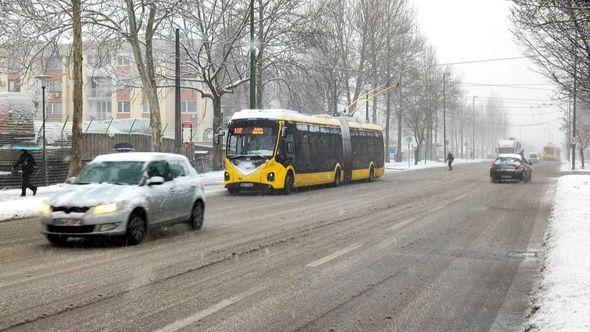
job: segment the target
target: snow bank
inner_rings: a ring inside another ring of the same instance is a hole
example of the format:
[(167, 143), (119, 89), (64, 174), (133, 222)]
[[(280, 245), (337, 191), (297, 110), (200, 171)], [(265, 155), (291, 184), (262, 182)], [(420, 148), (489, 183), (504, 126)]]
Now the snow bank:
[(545, 266), (542, 285), (539, 295), (539, 309), (532, 318), (531, 323), (541, 331), (590, 331), (590, 181), (590, 175), (564, 175), (559, 179), (554, 200), (554, 207), (549, 225)]
[[(388, 172), (404, 171), (413, 170), (432, 168), (442, 168), (447, 167), (446, 163), (442, 161), (437, 161), (429, 160), (425, 162), (421, 161), (416, 165), (414, 165), (413, 162), (409, 166), (407, 161), (403, 162), (393, 162), (385, 163), (385, 171)], [(488, 161), (487, 159), (477, 159), (473, 160), (469, 159), (454, 159), (453, 166), (458, 164), (473, 163)]]
[(217, 185), (223, 184), (224, 180), (224, 171), (213, 171), (215, 172), (210, 172), (204, 173), (199, 175), (204, 186), (208, 186)]
[(581, 168), (581, 163), (578, 159), (576, 162), (576, 170), (574, 171), (571, 170), (571, 162), (563, 162), (561, 165), (560, 172), (566, 172), (566, 173), (570, 172), (581, 173), (585, 173), (590, 172), (590, 161), (586, 162), (585, 163), (586, 168), (584, 169)]
[(21, 192), (21, 189), (6, 190), (0, 191), (0, 221), (21, 218), (28, 218), (38, 216), (40, 205), (50, 197), (65, 189), (65, 184), (59, 184), (45, 187), (39, 187), (36, 196), (32, 196), (32, 192), (27, 189), (27, 196), (23, 197), (20, 196)]

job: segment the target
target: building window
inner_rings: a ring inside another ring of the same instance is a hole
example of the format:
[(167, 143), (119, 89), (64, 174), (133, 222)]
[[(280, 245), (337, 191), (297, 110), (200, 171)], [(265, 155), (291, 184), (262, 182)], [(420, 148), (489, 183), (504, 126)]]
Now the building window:
[(48, 116), (52, 116), (61, 115), (62, 111), (62, 104), (60, 103), (49, 103), (48, 105), (47, 114)]
[(105, 120), (111, 117), (112, 106), (110, 101), (100, 101), (96, 102), (96, 119), (99, 120)]
[(19, 79), (13, 80), (8, 79), (8, 92), (20, 92), (20, 81)]
[(55, 81), (51, 81), (49, 85), (49, 91), (54, 95), (52, 96), (57, 98), (61, 96), (62, 90), (62, 85), (61, 80), (53, 80)]
[(118, 56), (117, 57), (117, 64), (120, 66), (129, 66), (130, 64), (130, 60), (129, 56), (125, 55), (120, 55)]
[(149, 113), (150, 111), (150, 105), (148, 100), (146, 99), (147, 100), (143, 100), (142, 107), (143, 114), (144, 113)]
[(112, 93), (112, 85), (110, 79), (106, 77), (88, 77), (88, 80), (91, 82), (90, 87), (90, 97), (96, 97), (103, 98), (110, 97)]
[(18, 59), (14, 57), (9, 57), (11, 58), (8, 58), (7, 68), (12, 70), (16, 70), (21, 68), (21, 64), (19, 60)]
[(181, 113), (196, 113), (197, 111), (197, 103), (194, 101), (182, 101), (181, 104)]
[(130, 113), (130, 101), (118, 101), (118, 112), (121, 113)]
[(47, 61), (47, 69), (50, 70), (61, 70), (61, 62), (60, 58), (56, 56), (51, 56)]

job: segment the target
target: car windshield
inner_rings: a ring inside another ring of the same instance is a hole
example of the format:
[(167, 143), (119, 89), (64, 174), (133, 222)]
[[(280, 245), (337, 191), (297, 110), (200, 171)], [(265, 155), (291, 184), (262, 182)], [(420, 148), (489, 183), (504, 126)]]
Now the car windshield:
[(227, 156), (230, 158), (248, 156), (252, 156), (266, 158), (273, 157), (277, 132), (276, 126), (271, 126), (267, 125), (263, 126), (250, 125), (246, 126), (242, 126), (238, 125), (230, 128), (227, 150)]
[(76, 179), (75, 184), (106, 183), (125, 185), (139, 185), (143, 177), (142, 172), (144, 162), (136, 161), (103, 161), (101, 162), (92, 162), (87, 165)]

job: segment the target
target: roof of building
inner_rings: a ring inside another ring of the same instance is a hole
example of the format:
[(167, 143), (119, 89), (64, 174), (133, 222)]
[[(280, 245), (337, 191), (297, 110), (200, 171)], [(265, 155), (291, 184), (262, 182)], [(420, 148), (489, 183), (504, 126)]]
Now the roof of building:
[[(336, 126), (340, 126), (340, 121), (338, 118), (328, 115), (313, 115), (300, 113), (296, 111), (284, 109), (246, 109), (234, 113), (231, 120), (256, 119), (261, 119), (280, 120), (296, 122), (317, 124), (321, 125)], [(358, 128), (372, 130), (381, 130), (382, 127), (372, 124), (359, 123), (349, 118), (348, 122), (351, 128)]]

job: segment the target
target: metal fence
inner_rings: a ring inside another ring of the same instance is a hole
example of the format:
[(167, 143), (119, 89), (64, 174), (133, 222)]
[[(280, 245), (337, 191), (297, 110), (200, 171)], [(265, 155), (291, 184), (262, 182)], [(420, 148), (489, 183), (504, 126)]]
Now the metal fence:
[[(67, 177), (69, 152), (69, 148), (66, 149), (57, 147), (48, 147), (47, 152), (47, 184), (63, 183)], [(9, 189), (20, 188), (21, 184), (21, 177), (19, 173), (12, 173), (14, 163), (20, 155), (20, 151), (5, 149), (0, 149), (0, 189)], [(31, 178), (31, 183), (37, 186), (45, 184), (45, 176), (42, 151), (33, 151), (32, 154), (36, 161), (37, 167)]]
[[(146, 152), (151, 150), (151, 136), (143, 134), (118, 134), (110, 135), (90, 133), (84, 135), (82, 146), (82, 163), (88, 162), (98, 155), (112, 153), (114, 145), (118, 143), (128, 143), (134, 146), (136, 150)], [(47, 150), (47, 185), (62, 183), (66, 180), (69, 162), (70, 145), (48, 145)], [(0, 190), (20, 188), (21, 182), (20, 174), (12, 173), (13, 165), (20, 155), (20, 151), (5, 147), (0, 149)], [(198, 173), (210, 172), (212, 168), (212, 155), (210, 147), (202, 145), (192, 145), (188, 151), (189, 159)], [(37, 167), (31, 179), (34, 185), (45, 185), (45, 180), (42, 151), (33, 151), (32, 154), (36, 161)], [(165, 137), (163, 141), (163, 152), (174, 152), (174, 140)]]

